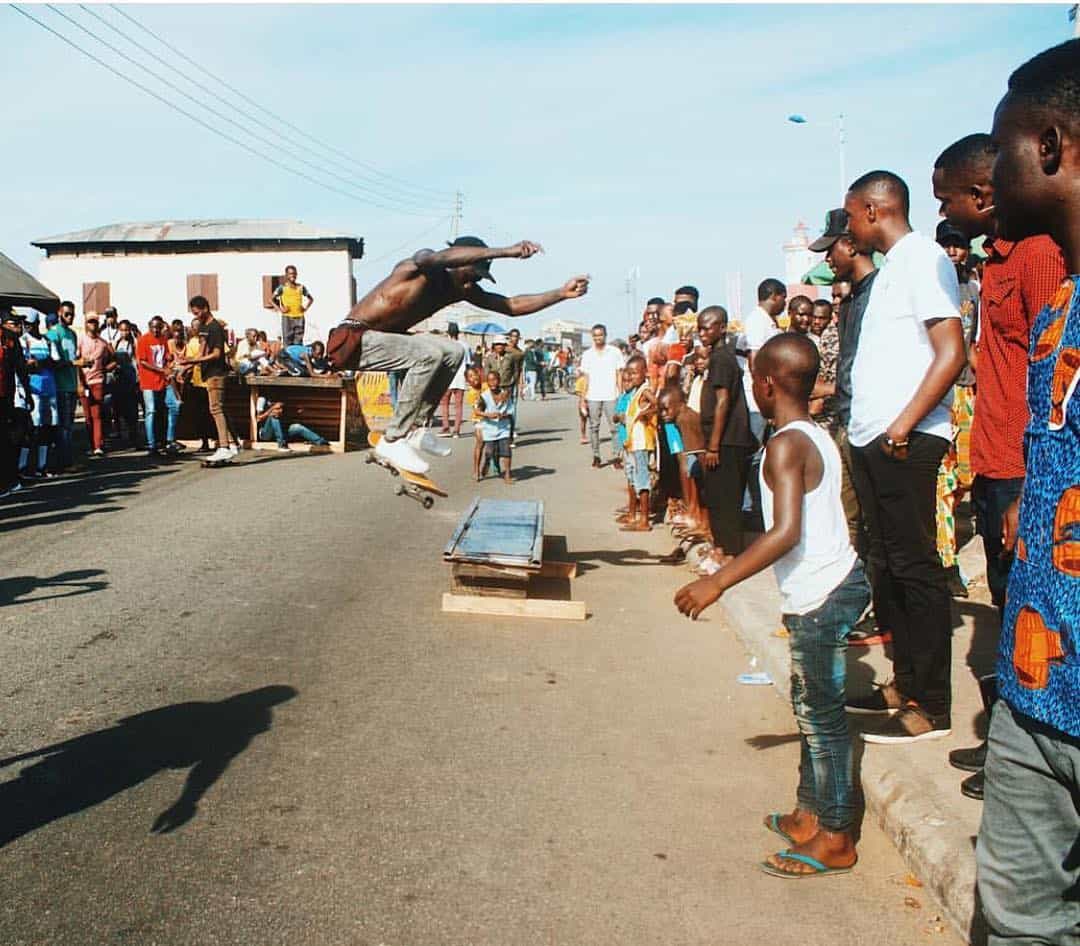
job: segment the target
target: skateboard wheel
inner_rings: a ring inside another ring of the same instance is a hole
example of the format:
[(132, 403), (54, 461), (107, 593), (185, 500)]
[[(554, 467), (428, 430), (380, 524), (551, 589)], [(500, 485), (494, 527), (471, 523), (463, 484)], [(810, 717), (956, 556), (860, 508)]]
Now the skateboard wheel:
[(422, 501), (424, 509), (430, 509), (434, 504), (434, 499), (429, 496), (425, 496)]
[(394, 496), (404, 496), (406, 492), (405, 486), (399, 486), (394, 492)]

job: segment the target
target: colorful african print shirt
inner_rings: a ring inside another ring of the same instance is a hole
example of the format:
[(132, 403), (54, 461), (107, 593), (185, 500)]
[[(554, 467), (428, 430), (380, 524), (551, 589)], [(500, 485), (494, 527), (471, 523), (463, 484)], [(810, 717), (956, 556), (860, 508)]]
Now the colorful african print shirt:
[(1027, 476), (1020, 508), (1019, 534), (1010, 577), (999, 652), (998, 673), (1001, 696), (1017, 711), (1073, 737), (1080, 737), (1080, 584), (1080, 401), (1071, 403), (1080, 373), (1080, 275), (1068, 278), (1034, 322), (1029, 356), (1028, 399), (1030, 418), (1026, 432)]

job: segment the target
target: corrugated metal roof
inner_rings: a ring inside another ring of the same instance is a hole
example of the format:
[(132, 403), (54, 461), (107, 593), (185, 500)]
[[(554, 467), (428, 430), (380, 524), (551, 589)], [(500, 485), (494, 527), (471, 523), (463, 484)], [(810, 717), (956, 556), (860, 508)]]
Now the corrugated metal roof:
[(34, 240), (31, 245), (42, 247), (77, 244), (149, 243), (235, 240), (239, 241), (262, 240), (357, 240), (354, 236), (338, 231), (315, 227), (296, 220), (232, 219), (204, 219), (120, 223)]

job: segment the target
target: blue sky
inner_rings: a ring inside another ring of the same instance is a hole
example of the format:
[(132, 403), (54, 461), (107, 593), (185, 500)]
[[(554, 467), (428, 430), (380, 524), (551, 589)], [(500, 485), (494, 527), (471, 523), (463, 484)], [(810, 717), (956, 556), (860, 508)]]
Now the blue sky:
[[(704, 302), (725, 301), (725, 274), (741, 270), (746, 298), (764, 276), (782, 275), (781, 246), (800, 217), (816, 231), (827, 209), (838, 204), (839, 156), (829, 127), (786, 123), (793, 111), (828, 124), (840, 110), (846, 114), (848, 178), (877, 166), (900, 172), (912, 187), (914, 225), (928, 230), (937, 219), (928, 181), (934, 156), (961, 135), (987, 128), (1010, 71), (1029, 56), (1070, 36), (1066, 4), (1039, 6), (425, 6), (131, 6), (124, 9), (191, 57), (184, 63), (106, 7), (94, 9), (207, 84), (204, 67), (320, 139), (400, 179), (435, 188), (446, 197), (422, 193), (422, 216), (387, 211), (324, 190), (258, 160), (132, 88), (10, 9), (0, 10), (6, 45), (0, 75), (5, 94), (5, 143), (0, 159), (7, 194), (0, 222), (0, 249), (36, 272), (35, 237), (125, 220), (209, 217), (294, 217), (365, 237), (369, 256), (356, 267), (361, 289), (372, 285), (408, 250), (445, 239), (455, 189), (465, 192), (464, 229), (500, 244), (527, 237), (545, 244), (546, 256), (494, 264), (500, 290), (518, 293), (548, 288), (581, 271), (595, 279), (588, 298), (561, 308), (562, 316), (627, 326), (626, 273), (637, 266), (639, 302), (689, 281), (701, 287)], [(147, 77), (41, 6), (29, 10), (130, 74)], [(282, 140), (320, 162), (321, 156), (304, 135), (282, 128)], [(120, 46), (124, 41), (74, 6), (62, 9)]]

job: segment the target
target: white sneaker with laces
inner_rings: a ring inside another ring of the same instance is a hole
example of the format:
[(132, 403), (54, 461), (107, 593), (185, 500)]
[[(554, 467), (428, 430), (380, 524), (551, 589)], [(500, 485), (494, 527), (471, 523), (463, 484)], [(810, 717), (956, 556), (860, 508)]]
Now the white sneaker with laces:
[(446, 457), (452, 453), (452, 447), (444, 444), (429, 430), (425, 428), (418, 428), (405, 439), (416, 450), (421, 450), (435, 456)]
[(225, 461), (230, 461), (233, 457), (232, 452), (226, 448), (220, 448), (205, 458), (205, 462), (210, 463), (215, 463)]
[(376, 455), (396, 466), (403, 470), (420, 475), (426, 474), (430, 467), (428, 463), (419, 455), (411, 444), (405, 439), (389, 441), (384, 436), (375, 447)]

